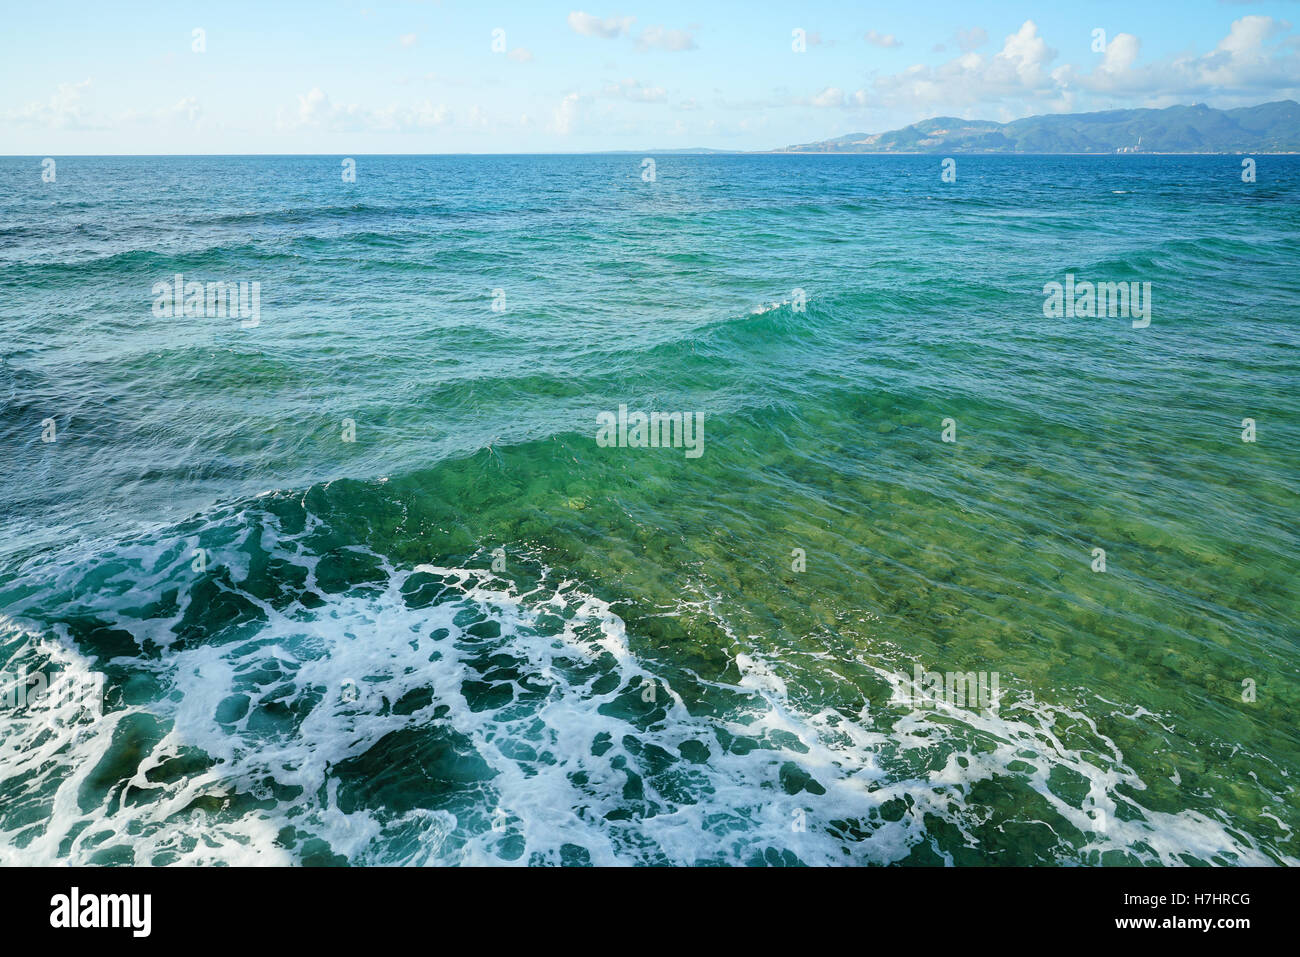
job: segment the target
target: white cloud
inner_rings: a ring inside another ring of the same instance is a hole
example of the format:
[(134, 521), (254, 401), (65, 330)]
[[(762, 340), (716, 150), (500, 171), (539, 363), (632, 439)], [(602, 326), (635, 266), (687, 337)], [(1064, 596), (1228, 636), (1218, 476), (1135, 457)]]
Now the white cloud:
[(1286, 29), (1286, 25), (1267, 16), (1252, 15), (1238, 19), (1232, 23), (1229, 34), (1219, 43), (1216, 49), (1233, 55), (1254, 53), (1268, 39), (1280, 31)]
[(573, 11), (568, 14), (567, 22), (574, 31), (584, 36), (611, 39), (627, 34), (636, 18), (631, 16), (610, 16), (602, 19), (580, 11)]
[(307, 93), (298, 96), (298, 111), (295, 125), (304, 126), (318, 125), (330, 115), (332, 108), (327, 95), (317, 86)]
[(68, 83), (60, 84), (47, 102), (34, 102), (18, 110), (11, 110), (4, 114), (4, 119), (11, 122), (60, 129), (91, 129), (93, 125), (88, 107), (84, 100), (84, 95), (91, 88), (92, 80), (88, 78), (78, 83)]
[(556, 108), (551, 126), (551, 130), (559, 135), (566, 136), (572, 133), (578, 121), (581, 100), (581, 96), (577, 93), (569, 93), (563, 99), (560, 106)]
[(405, 132), (443, 126), (451, 122), (453, 112), (445, 105), (426, 100), (410, 106), (394, 105), (375, 110), (356, 104), (336, 104), (317, 86), (308, 92), (297, 96), (297, 110), (287, 114), (282, 110), (277, 116), (276, 127), (283, 130), (308, 128), (329, 130)]
[(407, 115), (409, 124), (417, 128), (426, 128), (442, 126), (450, 122), (452, 118), (451, 110), (444, 104), (433, 105), (431, 101), (425, 100), (410, 110)]
[(811, 106), (822, 108), (843, 106), (845, 101), (844, 91), (838, 87), (828, 86), (809, 100)]
[(1140, 39), (1133, 34), (1121, 33), (1115, 36), (1108, 42), (1099, 70), (1114, 74), (1120, 74), (1129, 69), (1137, 58), (1140, 48)]
[(526, 63), (531, 62), (534, 58), (532, 53), (527, 48), (521, 47), (517, 47), (507, 54), (510, 59), (520, 63)]
[(867, 43), (882, 48), (894, 48), (899, 47), (903, 44), (892, 34), (882, 34), (871, 28), (867, 33), (864, 38)]
[[(877, 77), (870, 86), (873, 101), (883, 106), (949, 112), (996, 107), (1009, 119), (1033, 112), (1104, 108), (1128, 105), (1161, 106), (1202, 97), (1230, 106), (1267, 96), (1273, 100), (1296, 95), (1300, 88), (1300, 51), (1283, 36), (1291, 25), (1267, 16), (1251, 15), (1235, 20), (1222, 40), (1209, 53), (1178, 56), (1147, 65), (1140, 65), (1141, 40), (1127, 32), (1113, 36), (1089, 73), (1069, 64), (1053, 67), (1056, 52), (1050, 48), (1033, 21), (1025, 21), (1019, 29), (1005, 38), (1002, 48), (991, 57), (969, 50), (938, 66), (917, 64), (899, 73)], [(976, 40), (966, 31), (958, 35), (968, 43)]]
[(415, 46), (418, 39), (417, 34), (413, 33), (408, 33), (399, 37), (399, 43), (402, 47), (407, 48)]
[(1182, 56), (1140, 67), (1137, 62), (1141, 42), (1134, 35), (1120, 34), (1110, 40), (1102, 60), (1090, 74), (1080, 74), (1071, 67), (1059, 71), (1061, 80), (1086, 91), (1116, 97), (1146, 96), (1152, 103), (1162, 104), (1193, 96), (1233, 101), (1266, 95), (1274, 99), (1295, 95), (1300, 86), (1300, 53), (1279, 36), (1289, 30), (1290, 24), (1265, 16), (1251, 15), (1236, 20), (1212, 52), (1197, 56)]
[(994, 59), (995, 64), (1000, 70), (1012, 69), (1026, 86), (1036, 86), (1045, 80), (1044, 70), (1056, 54), (1039, 35), (1037, 27), (1032, 21), (1026, 21), (1017, 33), (1007, 36), (1003, 49)]
[[(569, 12), (567, 21), (571, 29), (582, 36), (611, 39), (629, 35), (636, 18), (632, 16), (613, 16), (601, 18), (579, 11)], [(667, 28), (663, 26), (649, 26), (637, 37), (637, 47), (642, 51), (656, 49), (674, 52), (695, 49), (696, 45), (692, 33), (687, 30)]]
[(202, 112), (199, 102), (195, 96), (188, 96), (179, 100), (169, 108), (159, 111), (159, 118), (165, 120), (183, 117), (193, 123), (198, 121)]
[(1008, 98), (1040, 98), (1060, 95), (1061, 89), (1047, 69), (1055, 54), (1040, 36), (1034, 21), (1026, 21), (1017, 32), (1006, 37), (1003, 47), (997, 54), (987, 58), (975, 52), (966, 52), (936, 67), (918, 64), (899, 73), (878, 78), (873, 82), (873, 92), (883, 105), (950, 110), (984, 102), (995, 102)]
[(92, 110), (86, 100), (86, 94), (92, 89), (92, 80), (88, 78), (80, 82), (61, 84), (48, 101), (32, 103), (23, 108), (0, 113), (0, 123), (38, 128), (43, 131), (60, 130), (105, 131), (117, 126), (147, 125), (152, 128), (171, 127), (184, 123), (202, 126), (204, 112), (199, 100), (193, 95), (185, 96), (165, 106), (148, 109), (128, 109), (109, 115)]

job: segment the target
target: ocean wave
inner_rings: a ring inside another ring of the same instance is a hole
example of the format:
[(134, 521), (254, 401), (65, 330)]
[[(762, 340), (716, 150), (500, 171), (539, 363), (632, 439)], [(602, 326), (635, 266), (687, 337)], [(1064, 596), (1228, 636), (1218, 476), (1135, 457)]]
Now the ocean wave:
[[(105, 675), (104, 714), (90, 715), (85, 700), (9, 716), (8, 748), (0, 755), (0, 861), (7, 863), (752, 864), (963, 863), (962, 845), (990, 832), (990, 791), (1012, 794), (1015, 810), (996, 827), (1040, 831), (1036, 852), (1012, 842), (994, 851), (1016, 863), (1300, 863), (1208, 814), (1142, 807), (1145, 783), (1089, 715), (1011, 689), (996, 716), (947, 706), (918, 710), (908, 705), (897, 671), (881, 660), (868, 665), (889, 692), (851, 706), (809, 708), (786, 687), (791, 664), (740, 651), (712, 675), (638, 648), (636, 629), (612, 602), (528, 548), (511, 549), (509, 577), (491, 570), (502, 554), (484, 547), (464, 563), (398, 562), (357, 543), (306, 506), (311, 494), (268, 496), (120, 542), (89, 562), (69, 545), (64, 557), (33, 567), (6, 591), (0, 634), (6, 680), (44, 668)], [(208, 554), (205, 572), (192, 568), (196, 548)]]
[(272, 210), (260, 209), (217, 213), (202, 217), (197, 221), (196, 226), (259, 226), (301, 225), (319, 220), (351, 220), (362, 218), (385, 221), (393, 217), (407, 216), (436, 217), (446, 213), (445, 207), (437, 202), (388, 205), (363, 203), (310, 205), (299, 207), (284, 207)]

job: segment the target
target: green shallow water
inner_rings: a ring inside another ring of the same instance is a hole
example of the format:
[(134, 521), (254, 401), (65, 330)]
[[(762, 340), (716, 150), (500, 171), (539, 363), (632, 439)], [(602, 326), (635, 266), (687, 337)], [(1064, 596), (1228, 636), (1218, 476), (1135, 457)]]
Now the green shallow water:
[[(652, 185), (623, 157), (375, 158), (349, 194), (313, 159), (90, 160), (53, 195), (17, 195), (5, 208), (3, 490), (0, 590), (6, 680), (35, 669), (105, 674), (105, 713), (11, 711), (0, 773), (0, 859), (157, 863), (1234, 864), (1296, 861), (1296, 464), (1296, 160), (1269, 157), (1252, 189), (1220, 158), (962, 158), (958, 184), (942, 184), (926, 157), (664, 157)], [(261, 281), (262, 324), (152, 317), (150, 285), (173, 274)], [(1044, 319), (1042, 285), (1065, 277), (1153, 283), (1152, 325), (1135, 330), (1127, 319)], [(702, 413), (705, 452), (598, 446), (596, 415), (619, 408)], [(999, 708), (912, 708), (901, 682), (923, 670), (998, 674)], [(58, 442), (39, 441), (45, 416), (59, 424)]]

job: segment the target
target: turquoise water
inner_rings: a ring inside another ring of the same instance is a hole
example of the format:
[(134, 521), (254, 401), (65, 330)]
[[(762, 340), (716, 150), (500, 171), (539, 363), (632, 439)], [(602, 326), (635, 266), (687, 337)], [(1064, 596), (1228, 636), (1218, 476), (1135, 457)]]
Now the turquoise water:
[[(7, 863), (1292, 864), (1300, 860), (1296, 519), (1300, 157), (1260, 157), (1256, 184), (1241, 183), (1239, 157), (958, 157), (958, 182), (941, 183), (938, 157), (661, 156), (648, 183), (638, 156), (358, 158), (356, 183), (343, 183), (338, 158), (66, 158), (43, 184), (38, 159), (0, 159), (0, 662), (7, 687), (34, 674), (104, 678), (102, 715), (82, 699), (0, 713), (0, 861)], [(598, 445), (597, 416), (620, 409), (702, 415), (703, 452)], [(1044, 316), (1045, 283), (1150, 282), (1151, 320)], [(259, 319), (155, 314), (155, 284), (186, 280), (259, 283)], [(916, 670), (997, 675), (996, 708), (946, 700), (919, 708), (908, 689)]]

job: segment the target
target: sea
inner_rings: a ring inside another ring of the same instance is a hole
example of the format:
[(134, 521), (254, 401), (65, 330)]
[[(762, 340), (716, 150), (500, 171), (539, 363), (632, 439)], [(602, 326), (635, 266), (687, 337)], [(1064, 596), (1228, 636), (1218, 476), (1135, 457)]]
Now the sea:
[(126, 865), (1292, 865), (1300, 863), (1300, 509), (1300, 156), (942, 156), (607, 154), (522, 156), (0, 157), (0, 863)]

